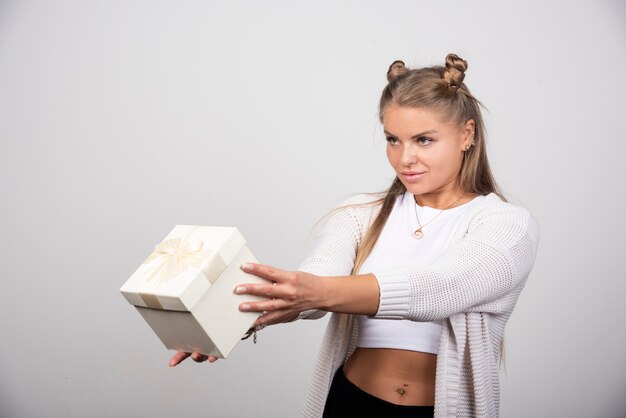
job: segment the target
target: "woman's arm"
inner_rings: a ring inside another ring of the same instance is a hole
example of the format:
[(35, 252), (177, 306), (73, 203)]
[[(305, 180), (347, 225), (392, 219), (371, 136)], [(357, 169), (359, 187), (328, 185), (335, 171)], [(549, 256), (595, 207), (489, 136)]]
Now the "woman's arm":
[(271, 311), (260, 320), (258, 324), (269, 323), (279, 314), (283, 315), (289, 312), (300, 312), (313, 309), (317, 310), (335, 312), (374, 315), (378, 309), (379, 301), (379, 286), (375, 276), (371, 274), (348, 276), (317, 276), (299, 271), (285, 271), (266, 264), (247, 263), (241, 266), (244, 271), (254, 274), (271, 282), (273, 284), (247, 284), (238, 286), (234, 292), (238, 294), (251, 294), (263, 296), (270, 299), (254, 303), (248, 302), (240, 304), (240, 309), (244, 311)]
[(538, 240), (538, 228), (536, 220), (524, 209), (506, 203), (483, 211), (473, 220), (466, 236), (447, 251), (433, 264), (381, 270), (371, 274), (316, 277), (308, 273), (283, 271), (269, 266), (255, 264), (248, 271), (275, 282), (277, 286), (253, 285), (240, 292), (277, 298), (271, 301), (246, 304), (250, 310), (270, 312), (259, 319), (259, 324), (273, 315), (273, 311), (291, 311), (317, 309), (328, 311), (370, 315), (379, 318), (431, 321), (446, 318), (456, 313), (468, 311), (476, 306), (496, 300), (524, 283), (533, 266)]
[[(357, 248), (370, 223), (371, 219), (376, 213), (376, 208), (370, 207), (350, 207), (345, 205), (358, 204), (374, 201), (378, 196), (373, 196), (366, 194), (360, 194), (349, 198), (340, 203), (335, 211), (331, 213), (316, 234), (313, 247), (306, 258), (298, 268), (298, 272), (308, 275), (304, 281), (311, 280), (316, 280), (322, 277), (349, 276), (353, 269)], [(298, 319), (318, 319), (324, 316), (327, 311), (322, 309), (321, 305), (313, 308), (299, 311), (293, 310), (273, 313), (262, 317), (253, 325), (270, 324), (294, 321)], [(262, 272), (251, 272), (264, 278)], [(283, 271), (272, 267), (274, 273)], [(283, 285), (280, 290), (287, 290)], [(266, 279), (271, 280), (266, 275)]]
[[(523, 286), (534, 264), (539, 238), (539, 228), (537, 222), (527, 210), (507, 203), (503, 203), (484, 210), (473, 219), (465, 237), (453, 245), (433, 263), (428, 265), (404, 267), (371, 272), (377, 277), (380, 288), (380, 303), (375, 318), (406, 319), (421, 321), (430, 321), (443, 319), (458, 313), (470, 311), (481, 305), (481, 311), (487, 311), (485, 304), (496, 301), (518, 287)], [(508, 307), (496, 303), (489, 306), (489, 311), (497, 313)]]

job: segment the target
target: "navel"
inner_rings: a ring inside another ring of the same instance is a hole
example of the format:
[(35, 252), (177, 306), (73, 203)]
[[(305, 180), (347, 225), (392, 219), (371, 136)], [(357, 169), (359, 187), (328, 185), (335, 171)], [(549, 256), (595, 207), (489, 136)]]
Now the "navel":
[(403, 384), (403, 387), (399, 388), (396, 389), (396, 392), (402, 396), (406, 394), (406, 388), (408, 388), (408, 384)]

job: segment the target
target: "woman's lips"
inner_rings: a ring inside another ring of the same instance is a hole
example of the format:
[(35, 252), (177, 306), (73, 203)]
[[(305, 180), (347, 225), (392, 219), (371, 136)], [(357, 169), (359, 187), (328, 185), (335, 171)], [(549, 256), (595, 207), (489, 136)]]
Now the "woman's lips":
[(420, 180), (426, 173), (424, 172), (402, 172), (401, 174), (404, 178), (405, 179), (410, 182), (415, 182)]

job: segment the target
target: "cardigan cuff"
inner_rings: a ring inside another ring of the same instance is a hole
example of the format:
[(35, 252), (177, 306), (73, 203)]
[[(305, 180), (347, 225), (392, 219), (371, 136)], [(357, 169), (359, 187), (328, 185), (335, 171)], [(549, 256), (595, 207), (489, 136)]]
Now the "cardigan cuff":
[(408, 315), (409, 307), (410, 289), (406, 267), (398, 267), (400, 268), (386, 269), (379, 271), (372, 271), (378, 282), (380, 290), (380, 294), (379, 307), (377, 313), (371, 317), (379, 319), (404, 319)]
[(293, 322), (297, 320), (308, 319), (319, 319), (323, 317), (328, 312), (317, 309), (309, 309), (311, 310), (307, 310), (300, 312), (298, 316), (297, 316), (293, 319), (286, 322)]

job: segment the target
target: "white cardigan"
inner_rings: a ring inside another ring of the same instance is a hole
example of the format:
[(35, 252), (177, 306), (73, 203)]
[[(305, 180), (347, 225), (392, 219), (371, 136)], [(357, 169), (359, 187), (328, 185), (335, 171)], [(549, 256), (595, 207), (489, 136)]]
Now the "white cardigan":
[[(499, 413), (499, 351), (505, 325), (533, 266), (538, 244), (539, 230), (537, 222), (527, 210), (503, 201), (492, 192), (470, 209), (461, 222), (449, 249), (435, 263), (370, 272), (376, 276), (380, 289), (379, 309), (374, 318), (405, 319), (417, 321), (443, 320), (436, 368), (435, 417), (497, 417)], [(320, 276), (337, 276), (350, 275), (356, 256), (356, 249), (381, 208), (380, 204), (374, 206), (342, 208), (331, 215), (317, 235), (314, 248), (298, 269)], [(333, 375), (355, 350), (358, 333), (358, 321), (354, 315), (332, 313), (318, 356), (302, 417), (321, 417)], [(360, 194), (344, 201), (340, 206), (371, 201), (383, 195)], [(298, 319), (319, 319), (327, 312), (317, 310), (301, 312)]]

